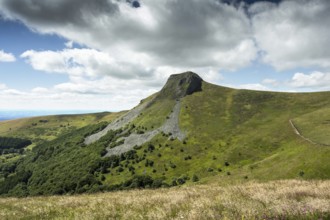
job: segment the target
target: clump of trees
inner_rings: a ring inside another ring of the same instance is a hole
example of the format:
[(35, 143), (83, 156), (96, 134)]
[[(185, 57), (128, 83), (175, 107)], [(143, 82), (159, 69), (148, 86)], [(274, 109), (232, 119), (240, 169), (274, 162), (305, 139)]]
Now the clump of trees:
[(23, 147), (24, 148), (32, 144), (32, 143), (30, 140), (17, 138), (7, 137), (0, 137), (0, 156), (1, 154), (16, 153), (23, 153), (24, 151)]

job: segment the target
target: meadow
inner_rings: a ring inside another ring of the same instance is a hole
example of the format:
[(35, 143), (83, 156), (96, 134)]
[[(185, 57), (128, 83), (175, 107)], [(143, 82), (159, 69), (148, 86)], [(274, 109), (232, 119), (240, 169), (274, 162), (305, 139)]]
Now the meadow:
[(330, 219), (330, 181), (312, 180), (308, 181), (300, 180), (278, 180), (276, 181), (263, 182), (249, 181), (244, 183), (221, 185), (216, 183), (185, 186), (153, 190), (149, 189), (111, 192), (70, 196), (54, 196), (19, 198), (0, 198), (0, 219), (97, 219), (221, 219)]

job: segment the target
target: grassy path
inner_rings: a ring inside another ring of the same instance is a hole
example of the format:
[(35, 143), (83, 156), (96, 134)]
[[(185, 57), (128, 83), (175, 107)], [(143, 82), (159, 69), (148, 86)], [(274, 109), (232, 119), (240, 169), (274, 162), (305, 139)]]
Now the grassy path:
[(330, 146), (330, 145), (319, 143), (316, 142), (304, 136), (303, 136), (294, 123), (290, 118), (289, 122), (292, 127), (294, 131), (299, 137), (312, 144), (315, 145)]

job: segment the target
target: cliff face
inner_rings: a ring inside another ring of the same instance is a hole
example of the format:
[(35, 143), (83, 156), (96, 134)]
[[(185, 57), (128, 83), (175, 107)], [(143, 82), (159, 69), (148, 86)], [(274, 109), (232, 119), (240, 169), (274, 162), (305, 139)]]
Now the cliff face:
[(202, 83), (203, 79), (198, 75), (196, 73), (190, 72), (186, 72), (184, 73), (178, 74), (174, 74), (170, 76), (167, 82), (158, 95), (158, 98), (166, 98), (179, 99), (187, 95), (189, 95), (202, 90)]

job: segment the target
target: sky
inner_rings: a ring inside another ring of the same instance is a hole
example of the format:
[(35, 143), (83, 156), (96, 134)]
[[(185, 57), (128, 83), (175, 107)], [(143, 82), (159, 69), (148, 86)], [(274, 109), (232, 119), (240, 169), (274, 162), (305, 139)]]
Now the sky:
[(132, 108), (144, 98), (160, 90), (170, 75), (186, 71), (193, 71), (199, 74), (204, 80), (214, 84), (236, 88), (271, 91), (292, 92), (330, 91), (330, 12), (330, 0), (270, 0), (266, 1), (244, 0), (115, 0), (0, 0), (0, 110), (51, 110), (86, 110), (115, 111)]

